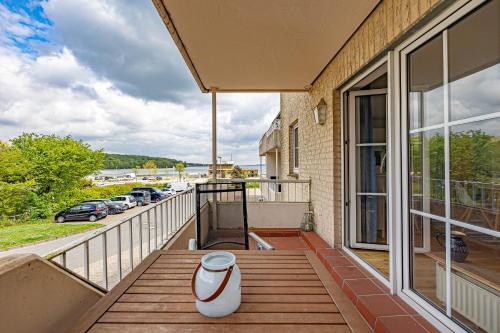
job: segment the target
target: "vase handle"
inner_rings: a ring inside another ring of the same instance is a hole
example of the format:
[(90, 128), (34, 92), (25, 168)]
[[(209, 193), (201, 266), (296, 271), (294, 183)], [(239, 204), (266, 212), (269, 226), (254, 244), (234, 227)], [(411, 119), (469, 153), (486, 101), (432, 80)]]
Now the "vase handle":
[(446, 237), (446, 234), (442, 232), (443, 233), (438, 233), (436, 236), (436, 240), (439, 245), (443, 247), (446, 247), (445, 244), (443, 244), (440, 240), (440, 239), (442, 236)]
[(224, 290), (231, 276), (233, 269), (234, 266), (230, 266), (229, 268), (221, 270), (215, 271), (216, 272), (221, 272), (226, 271), (226, 273), (223, 280), (218, 288), (213, 294), (208, 297), (204, 299), (200, 299), (197, 294), (196, 291), (196, 277), (199, 270), (202, 266), (201, 261), (196, 268), (192, 276), (191, 281), (191, 285), (192, 293), (195, 297), (198, 300), (202, 302), (208, 302), (212, 301), (218, 297)]

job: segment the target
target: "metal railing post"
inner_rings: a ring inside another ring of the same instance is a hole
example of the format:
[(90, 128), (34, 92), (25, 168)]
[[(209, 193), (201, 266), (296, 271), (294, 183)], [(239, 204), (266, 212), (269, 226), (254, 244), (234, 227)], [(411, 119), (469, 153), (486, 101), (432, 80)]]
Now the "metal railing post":
[(150, 210), (148, 210), (147, 213), (147, 218), (148, 236), (148, 256), (151, 252), (151, 232), (150, 227), (151, 229), (150, 220)]
[(142, 212), (139, 216), (139, 236), (140, 242), (139, 249), (140, 261), (144, 260), (143, 259), (143, 235), (142, 228), (143, 230), (142, 216)]
[(117, 228), (117, 267), (118, 271), (119, 281), (121, 281), (122, 277), (122, 268), (121, 257), (122, 259), (121, 250), (121, 225), (118, 225)]
[(132, 219), (130, 219), (129, 222), (129, 257), (130, 271), (134, 270), (133, 269), (133, 234)]
[(159, 204), (160, 212), (160, 246), (163, 246), (164, 241), (163, 224), (163, 202)]
[(83, 245), (84, 246), (83, 250), (84, 250), (83, 256), (84, 264), (84, 276), (88, 281), (89, 277), (89, 252), (88, 241), (85, 241)]
[(173, 203), (174, 207), (174, 233), (177, 229), (177, 216), (178, 210), (177, 205), (178, 199), (178, 195), (177, 195), (174, 197), (175, 203)]
[(102, 235), (102, 246), (103, 266), (103, 284), (105, 289), (108, 290), (108, 281), (107, 262), (107, 234), (105, 231)]
[(166, 232), (167, 240), (169, 237), (169, 215), (170, 210), (168, 209), (169, 203), (172, 200), (168, 200), (166, 203), (165, 208), (165, 213), (166, 219), (165, 217), (166, 223)]
[(63, 252), (62, 255), (61, 259), (62, 261), (62, 265), (65, 269), (67, 266), (67, 252)]
[(158, 221), (157, 206), (156, 206), (152, 209), (151, 210), (152, 213), (154, 209), (154, 216), (155, 234), (155, 250), (159, 249), (158, 248)]

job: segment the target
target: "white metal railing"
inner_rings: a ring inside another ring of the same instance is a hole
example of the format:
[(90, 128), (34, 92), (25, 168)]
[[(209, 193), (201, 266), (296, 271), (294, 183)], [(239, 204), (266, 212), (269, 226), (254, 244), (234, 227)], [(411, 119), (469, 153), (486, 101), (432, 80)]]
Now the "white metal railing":
[(281, 129), (281, 122), (279, 118), (278, 118), (274, 120), (269, 128), (266, 133), (266, 136), (269, 136), (274, 130), (278, 130)]
[(310, 180), (290, 180), (268, 179), (246, 179), (247, 197), (249, 202), (299, 202), (306, 203), (310, 202)]
[[(491, 182), (464, 181), (450, 180), (450, 200), (451, 204), (456, 204), (485, 210), (489, 210), (493, 212), (498, 212), (500, 196), (500, 184)], [(431, 178), (429, 186), (429, 196), (435, 200), (439, 200), (444, 201), (445, 193), (445, 183), (444, 179)], [(420, 182), (423, 180), (421, 176), (412, 175), (411, 179), (418, 194), (422, 191)]]
[[(310, 202), (310, 180), (287, 180), (251, 178), (245, 180), (247, 202), (289, 202), (306, 203)], [(234, 201), (236, 193), (218, 193), (218, 200), (222, 202), (227, 201)]]
[(260, 138), (259, 142), (259, 146), (263, 145), (265, 140), (272, 134), (274, 130), (280, 130), (281, 128), (281, 119), (277, 118), (276, 120), (275, 118), (264, 135)]
[(78, 240), (45, 257), (91, 284), (108, 291), (120, 281), (139, 264), (154, 250), (162, 248), (182, 227), (195, 213), (195, 201), (194, 189), (190, 189), (172, 196), (125, 220), (105, 227), (94, 232), (83, 238)]

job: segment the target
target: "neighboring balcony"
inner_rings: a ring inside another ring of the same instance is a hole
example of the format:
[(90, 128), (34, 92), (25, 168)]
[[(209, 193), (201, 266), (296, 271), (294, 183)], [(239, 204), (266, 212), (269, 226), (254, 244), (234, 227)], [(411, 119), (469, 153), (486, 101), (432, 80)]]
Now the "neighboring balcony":
[(267, 132), (264, 134), (259, 143), (259, 156), (263, 156), (267, 153), (273, 150), (279, 149), (281, 146), (280, 134), (281, 126), (281, 122), (279, 118), (276, 118), (273, 122)]

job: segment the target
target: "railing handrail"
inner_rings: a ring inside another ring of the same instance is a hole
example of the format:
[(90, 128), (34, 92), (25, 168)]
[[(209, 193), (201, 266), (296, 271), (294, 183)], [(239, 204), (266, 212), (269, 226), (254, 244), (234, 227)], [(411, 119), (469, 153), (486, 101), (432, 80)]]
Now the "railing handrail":
[[(473, 184), (495, 186), (500, 186), (500, 183), (490, 182), (471, 181), (469, 180), (450, 180), (450, 183), (458, 183)], [(445, 182), (445, 179), (437, 178), (430, 178), (431, 181), (434, 181)], [(417, 175), (413, 175), (410, 177), (415, 178), (421, 178), (424, 176)]]
[[(76, 276), (93, 286), (102, 285), (103, 290), (108, 290), (123, 279), (124, 275), (131, 271), (150, 254), (155, 250), (163, 248), (192, 218), (194, 214), (194, 189), (191, 188), (156, 203), (152, 203), (150, 207), (122, 220), (112, 223), (54, 251), (45, 257)], [(83, 249), (82, 253), (71, 251), (78, 248)], [(123, 261), (124, 254), (128, 257)], [(100, 283), (95, 282), (102, 278)], [(138, 254), (138, 260), (134, 259)], [(102, 265), (100, 271), (98, 265)], [(92, 245), (91, 240), (95, 240)]]
[(273, 121), (270, 126), (268, 130), (267, 130), (265, 134), (267, 137), (275, 130), (280, 130), (281, 128), (281, 122), (279, 118), (278, 118), (274, 120)]
[(311, 181), (307, 179), (280, 179), (260, 178), (254, 178), (256, 179), (251, 178), (247, 178), (243, 180), (248, 183), (249, 182), (253, 182), (272, 183), (279, 183), (277, 184), (284, 183), (306, 183), (310, 184)]
[(93, 232), (66, 245), (61, 247), (45, 256), (45, 259), (51, 259), (60, 255), (65, 252), (71, 251), (72, 250), (86, 242), (87, 242), (100, 236), (104, 233), (109, 231), (121, 225), (126, 223), (135, 218), (136, 218), (161, 204), (162, 204), (171, 200), (176, 196), (184, 194), (193, 191), (193, 187), (189, 189), (176, 194), (158, 202), (154, 203), (147, 209), (124, 219), (105, 226), (105, 227), (100, 228)]

